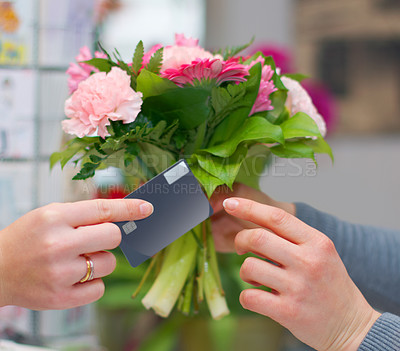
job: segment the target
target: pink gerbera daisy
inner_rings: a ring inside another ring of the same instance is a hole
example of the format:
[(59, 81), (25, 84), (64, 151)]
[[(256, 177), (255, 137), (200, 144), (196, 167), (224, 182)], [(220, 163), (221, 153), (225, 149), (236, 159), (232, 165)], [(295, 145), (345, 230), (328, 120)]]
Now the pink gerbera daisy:
[(182, 87), (187, 84), (194, 85), (201, 83), (209, 83), (214, 81), (217, 86), (227, 81), (232, 81), (241, 82), (246, 81), (245, 76), (248, 76), (248, 67), (237, 62), (237, 60), (233, 60), (223, 61), (219, 59), (211, 59), (208, 58), (204, 59), (197, 59), (188, 64), (184, 64), (177, 68), (171, 68), (167, 69), (161, 73), (162, 77), (170, 80)]

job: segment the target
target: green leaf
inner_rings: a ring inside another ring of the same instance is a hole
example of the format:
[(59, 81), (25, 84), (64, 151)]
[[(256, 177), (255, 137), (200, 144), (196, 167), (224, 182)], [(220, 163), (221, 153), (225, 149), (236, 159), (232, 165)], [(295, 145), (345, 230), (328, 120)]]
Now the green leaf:
[(100, 51), (102, 52), (107, 56), (108, 60), (112, 61), (111, 57), (108, 52), (107, 52), (99, 41), (97, 42), (97, 46), (98, 46)]
[(166, 144), (170, 144), (172, 136), (173, 136), (178, 129), (179, 127), (179, 121), (177, 120), (175, 120), (171, 125), (166, 128), (165, 132), (160, 139), (160, 142)]
[(270, 149), (273, 154), (282, 158), (309, 158), (315, 161), (315, 157), (313, 148), (305, 144), (303, 139), (302, 140), (294, 141), (286, 142), (285, 145), (279, 145), (271, 147)]
[(94, 176), (95, 172), (95, 170), (99, 167), (101, 163), (96, 163), (86, 162), (81, 169), (79, 173), (75, 175), (72, 179), (75, 180), (83, 180)]
[(248, 150), (246, 146), (240, 145), (236, 150), (232, 156), (225, 158), (211, 155), (207, 153), (194, 154), (193, 157), (197, 158), (199, 165), (206, 171), (217, 178), (224, 181), (224, 182), (228, 187), (232, 188), (233, 183), (239, 171), (240, 167), (246, 156)]
[(149, 97), (143, 101), (142, 112), (150, 119), (154, 122), (164, 120), (171, 123), (178, 119), (180, 127), (184, 129), (191, 129), (195, 128), (204, 122), (210, 114), (211, 108), (209, 102), (210, 94), (209, 90), (202, 88), (181, 88), (167, 91), (159, 95)]
[(246, 91), (243, 97), (240, 101), (241, 105), (230, 113), (216, 128), (209, 143), (210, 146), (215, 145), (231, 138), (232, 134), (240, 128), (250, 113), (253, 105), (257, 97), (259, 89), (261, 76), (261, 64), (258, 63), (249, 70), (250, 75), (247, 81), (238, 85), (237, 89), (245, 87)]
[(136, 143), (125, 142), (128, 144), (125, 150), (126, 150), (127, 153), (134, 156), (138, 156), (140, 152), (140, 148), (138, 144)]
[(200, 151), (207, 152), (219, 157), (228, 157), (233, 154), (240, 143), (248, 141), (267, 143), (284, 143), (284, 139), (281, 127), (270, 123), (265, 118), (259, 117), (251, 117), (245, 121), (241, 128), (238, 129), (235, 134), (232, 135), (230, 139), (223, 143)]
[(155, 127), (151, 129), (150, 133), (147, 135), (151, 138), (155, 140), (158, 140), (164, 132), (167, 127), (167, 122), (163, 120), (159, 122), (158, 122)]
[(304, 141), (304, 144), (312, 148), (315, 153), (322, 154), (328, 154), (332, 161), (333, 162), (334, 162), (334, 158), (332, 150), (328, 143), (321, 137), (320, 137), (316, 139), (309, 139)]
[(212, 105), (216, 114), (220, 113), (222, 111), (226, 108), (232, 100), (232, 96), (229, 93), (226, 88), (220, 87), (216, 87), (212, 89), (211, 96)]
[(111, 150), (115, 151), (119, 149), (121, 145), (121, 142), (117, 139), (113, 139), (115, 138), (108, 137), (104, 143), (102, 143), (101, 148), (103, 150), (111, 149)]
[(313, 119), (306, 114), (302, 112), (295, 113), (295, 115), (288, 119), (280, 125), (282, 129), (285, 140), (288, 139), (302, 137), (308, 137), (315, 136), (320, 137), (321, 135), (317, 125)]
[(94, 155), (93, 154), (89, 156), (90, 161), (94, 163), (99, 163), (104, 159), (96, 155)]
[(108, 59), (100, 58), (95, 58), (85, 61), (81, 62), (87, 64), (96, 68), (103, 72), (107, 72), (111, 71), (111, 68), (118, 65), (112, 61)]
[(160, 48), (152, 55), (149, 62), (146, 66), (146, 68), (147, 70), (156, 74), (159, 74), (161, 69), (163, 58), (163, 48)]
[(253, 36), (250, 41), (246, 44), (238, 46), (234, 46), (225, 48), (223, 54), (223, 59), (226, 60), (233, 57), (253, 44), (255, 37)]
[(291, 73), (288, 73), (281, 75), (284, 76), (299, 82), (301, 83), (301, 82), (309, 77), (310, 76), (299, 73), (289, 74)]
[(66, 146), (65, 150), (58, 152), (54, 152), (50, 157), (50, 169), (52, 169), (57, 162), (61, 162), (60, 163), (62, 170), (68, 162), (78, 153), (85, 150), (86, 147), (93, 144), (99, 138), (91, 137), (86, 137), (84, 138), (75, 138), (69, 141)]
[(278, 90), (270, 95), (271, 103), (274, 108), (273, 110), (269, 111), (266, 112), (266, 117), (271, 123), (276, 124), (280, 124), (288, 118), (287, 110), (285, 106), (285, 103), (287, 99), (287, 91), (285, 90)]
[(143, 99), (153, 96), (159, 95), (166, 92), (170, 90), (175, 90), (180, 88), (175, 84), (167, 79), (162, 78), (156, 74), (149, 71), (145, 69), (142, 69), (137, 79), (137, 91), (143, 92)]
[(174, 156), (170, 152), (150, 143), (140, 142), (139, 145), (141, 150), (140, 157), (147, 167), (152, 170), (155, 175), (160, 173), (173, 164), (176, 160)]
[(209, 198), (210, 198), (216, 188), (220, 185), (224, 184), (224, 181), (216, 177), (215, 177), (203, 169), (197, 164), (193, 165), (189, 165), (192, 172), (199, 182), (203, 187), (205, 190), (208, 197)]
[(265, 59), (264, 64), (267, 65), (271, 66), (271, 67), (275, 72), (276, 70), (276, 65), (274, 60), (272, 56), (264, 56), (262, 53), (262, 55), (264, 58)]
[(174, 134), (173, 140), (177, 149), (179, 150), (183, 148), (187, 142), (187, 134), (182, 131), (179, 131), (179, 129), (175, 135)]
[(136, 47), (133, 57), (132, 62), (132, 69), (137, 75), (142, 66), (143, 62), (144, 50), (143, 42), (140, 40)]
[(259, 179), (268, 163), (271, 161), (271, 152), (267, 146), (262, 144), (256, 144), (251, 147), (248, 152), (246, 158), (242, 164), (236, 177), (235, 182), (241, 183), (251, 187), (255, 189), (260, 190), (259, 183)]
[(333, 162), (334, 161), (334, 157), (331, 149), (327, 142), (321, 137), (314, 140), (312, 139), (304, 139), (300, 140), (288, 141), (283, 145), (279, 145), (271, 147), (270, 150), (276, 155), (283, 158), (312, 158), (315, 162), (315, 154), (328, 154)]

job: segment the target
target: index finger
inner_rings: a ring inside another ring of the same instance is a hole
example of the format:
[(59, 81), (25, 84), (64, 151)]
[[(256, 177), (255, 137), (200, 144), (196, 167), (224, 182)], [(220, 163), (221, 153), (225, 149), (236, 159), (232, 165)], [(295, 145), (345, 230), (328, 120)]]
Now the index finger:
[(290, 214), (283, 210), (278, 208), (258, 203), (254, 201), (246, 199), (233, 197), (225, 200), (224, 205), (225, 210), (231, 215), (254, 223), (262, 227), (270, 229), (276, 234), (296, 244), (300, 244), (310, 240), (313, 234), (313, 229), (306, 224)]
[(153, 211), (153, 207), (149, 202), (138, 199), (114, 199), (110, 200), (106, 199), (97, 199), (95, 200), (89, 200), (72, 203), (63, 204), (64, 208), (64, 213), (67, 217), (66, 222), (73, 227), (97, 224), (108, 222), (130, 221), (142, 219), (148, 217)]

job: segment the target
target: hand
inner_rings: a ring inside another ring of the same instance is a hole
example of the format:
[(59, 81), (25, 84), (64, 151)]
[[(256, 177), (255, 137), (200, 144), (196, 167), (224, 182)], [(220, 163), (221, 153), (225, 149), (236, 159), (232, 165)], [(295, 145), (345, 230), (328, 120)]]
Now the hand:
[(295, 214), (295, 205), (290, 203), (276, 201), (262, 192), (242, 184), (235, 183), (233, 187), (233, 191), (230, 191), (228, 187), (224, 186), (217, 188), (210, 200), (212, 206), (215, 214), (211, 217), (212, 223), (212, 230), (214, 237), (216, 250), (222, 252), (234, 252), (235, 250), (234, 239), (237, 233), (242, 230), (248, 228), (255, 228), (259, 225), (228, 215), (223, 209), (223, 202), (226, 198), (233, 197), (239, 197), (253, 200), (265, 204), (277, 207), (284, 209), (290, 213)]
[[(129, 200), (94, 200), (71, 203), (55, 203), (31, 211), (0, 232), (0, 306), (15, 305), (36, 310), (49, 309), (65, 309), (87, 304), (99, 299), (104, 294), (104, 283), (100, 278), (109, 274), (115, 269), (116, 260), (113, 254), (102, 250), (114, 249), (121, 243), (121, 233), (118, 227), (110, 222), (141, 219), (150, 215), (153, 210), (152, 205), (142, 200), (131, 199)], [(87, 254), (94, 263), (94, 279), (84, 283), (78, 283), (87, 273), (87, 264), (83, 254)]]
[[(272, 292), (255, 289), (248, 289), (241, 292), (240, 301), (244, 308), (270, 317), (288, 329), (299, 339), (317, 350), (356, 350), (379, 315), (367, 302), (349, 276), (331, 240), (320, 232), (280, 209), (239, 198), (230, 198), (223, 203), (227, 212), (236, 218), (249, 221), (261, 227), (254, 229), (245, 229), (238, 233), (235, 239), (235, 244), (238, 255), (251, 252), (261, 257), (246, 258), (240, 270), (240, 275), (243, 280), (256, 286), (263, 285), (271, 288)], [(276, 264), (267, 262), (264, 257)]]

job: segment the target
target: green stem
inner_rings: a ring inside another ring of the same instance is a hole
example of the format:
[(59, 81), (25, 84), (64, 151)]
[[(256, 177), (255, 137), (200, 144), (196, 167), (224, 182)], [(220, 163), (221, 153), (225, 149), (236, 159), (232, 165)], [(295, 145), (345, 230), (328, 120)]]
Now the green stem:
[(215, 248), (212, 235), (210, 231), (210, 227), (207, 220), (203, 228), (204, 232), (206, 236), (207, 248), (207, 252), (206, 259), (204, 263), (204, 291), (208, 306), (213, 319), (220, 319), (225, 316), (229, 314), (229, 310), (223, 292), (218, 268), (216, 255)]
[(188, 315), (190, 314), (192, 304), (193, 296), (193, 292), (195, 277), (194, 273), (192, 272), (184, 290), (184, 298), (181, 310), (183, 314)]
[(137, 297), (137, 296), (140, 292), (143, 286), (151, 272), (156, 262), (160, 256), (160, 252), (158, 252), (151, 260), (149, 265), (145, 272), (145, 273), (139, 284), (137, 288), (134, 292), (131, 297), (133, 299)]
[(168, 246), (165, 252), (165, 256), (161, 270), (152, 286), (146, 295), (142, 300), (143, 305), (148, 309), (152, 308), (159, 315), (163, 317), (168, 317), (178, 298), (187, 279), (193, 264), (195, 260), (198, 247), (196, 242), (191, 235), (186, 234)]

